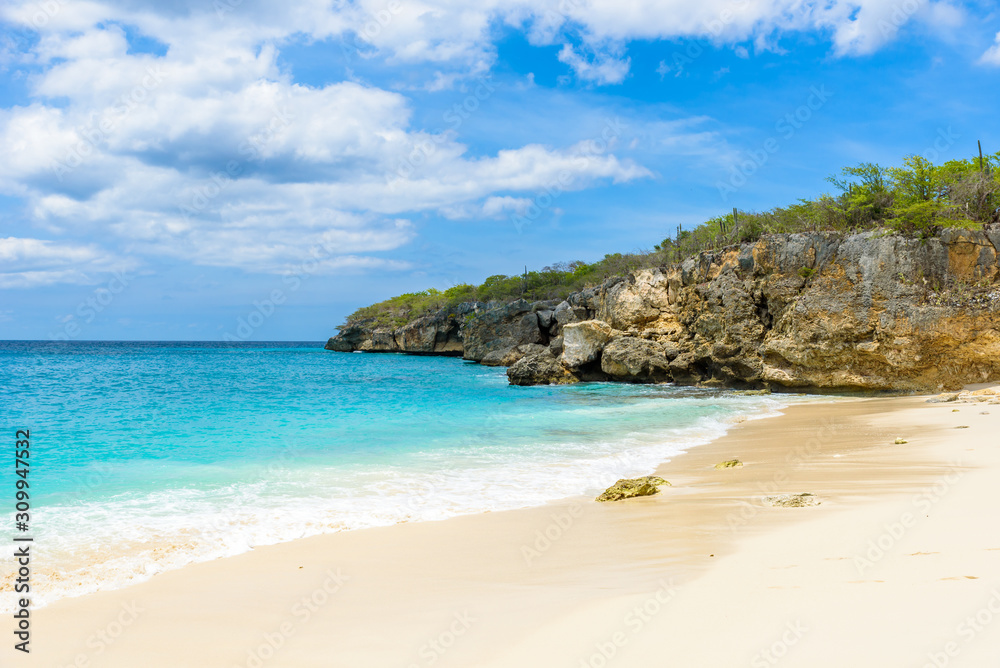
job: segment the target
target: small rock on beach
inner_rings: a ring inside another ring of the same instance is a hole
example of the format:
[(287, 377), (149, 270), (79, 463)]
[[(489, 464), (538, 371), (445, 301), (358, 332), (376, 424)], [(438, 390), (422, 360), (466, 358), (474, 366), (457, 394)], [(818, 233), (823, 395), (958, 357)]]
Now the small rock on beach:
[(764, 497), (764, 502), (775, 507), (798, 507), (815, 506), (820, 504), (819, 499), (810, 493), (802, 493), (798, 494), (788, 494)]
[(628, 479), (621, 479), (596, 498), (596, 501), (601, 502), (615, 501), (640, 496), (649, 496), (658, 493), (661, 486), (670, 486), (669, 482), (658, 476), (645, 476), (640, 478)]

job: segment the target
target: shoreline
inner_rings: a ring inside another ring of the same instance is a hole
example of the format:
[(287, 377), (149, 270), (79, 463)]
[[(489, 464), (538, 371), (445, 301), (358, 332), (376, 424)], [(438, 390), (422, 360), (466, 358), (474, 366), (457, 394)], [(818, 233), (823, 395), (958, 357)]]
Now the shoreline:
[[(753, 614), (736, 628), (728, 622), (747, 615), (762, 599), (782, 599), (767, 587), (735, 605), (741, 581), (726, 580), (767, 551), (767, 537), (794, 536), (782, 542), (782, 557), (809, 548), (819, 524), (842, 525), (844, 518), (873, 516), (948, 475), (971, 479), (971, 469), (1000, 468), (997, 456), (976, 450), (959, 469), (950, 470), (945, 451), (956, 450), (955, 434), (989, 443), (997, 418), (978, 415), (978, 406), (925, 404), (921, 396), (810, 403), (781, 408), (782, 416), (735, 425), (724, 437), (688, 450), (656, 470), (674, 485), (655, 496), (604, 505), (579, 497), (538, 507), (323, 535), (260, 548), (238, 556), (186, 566), (130, 587), (58, 601), (34, 613), (39, 628), (51, 629), (32, 651), (38, 665), (133, 665), (137, 658), (152, 666), (177, 664), (168, 652), (201, 657), (196, 665), (223, 666), (402, 665), (593, 665), (650, 651), (665, 652), (689, 666), (711, 659), (718, 665), (746, 665), (754, 656), (741, 654), (771, 638)], [(759, 502), (768, 493), (817, 493), (822, 505), (804, 508), (772, 508)], [(100, 639), (100, 631), (126, 615), (129, 604), (141, 610), (114, 638)], [(778, 577), (775, 591), (795, 590), (781, 580), (798, 571), (770, 572), (774, 566), (748, 572)], [(744, 468), (716, 471), (715, 462), (741, 458)], [(815, 633), (797, 643), (796, 652), (818, 643)], [(698, 614), (708, 614), (716, 626), (697, 627)], [(829, 665), (820, 651), (803, 665)], [(959, 417), (969, 424), (968, 430), (950, 431)], [(713, 647), (716, 633), (728, 640)], [(891, 445), (897, 435), (910, 443)], [(774, 600), (779, 610), (789, 601)]]
[[(620, 431), (618, 437), (599, 440), (600, 448), (612, 442), (619, 451), (613, 454), (593, 450), (586, 456), (571, 453), (553, 467), (514, 460), (493, 471), (486, 471), (486, 484), (521, 482), (515, 492), (487, 493), (479, 495), (460, 478), (451, 481), (463, 484), (450, 486), (447, 480), (417, 481), (418, 496), (402, 494), (394, 503), (406, 518), (358, 525), (345, 519), (343, 528), (332, 528), (328, 517), (319, 512), (311, 517), (321, 528), (310, 528), (304, 535), (285, 530), (283, 537), (265, 536), (264, 540), (217, 544), (211, 553), (200, 552), (197, 539), (163, 537), (160, 543), (141, 545), (167, 560), (147, 562), (131, 555), (134, 544), (118, 545), (127, 564), (99, 561), (102, 551), (93, 546), (93, 561), (46, 552), (38, 562), (48, 569), (32, 573), (40, 591), (47, 591), (45, 599), (32, 601), (38, 611), (61, 600), (129, 588), (168, 572), (310, 537), (415, 522), (436, 521), (486, 513), (541, 508), (570, 499), (594, 497), (618, 477), (646, 475), (660, 464), (713, 441), (742, 421), (775, 418), (787, 405), (827, 401), (824, 397), (805, 395), (741, 397), (725, 391), (719, 396), (698, 397), (685, 394), (682, 400), (694, 399), (704, 408), (715, 410), (716, 398), (723, 402), (725, 415), (688, 419), (689, 425), (663, 424), (659, 433), (642, 426), (640, 435)], [(0, 613), (14, 612), (13, 575), (0, 575), (0, 587), (7, 592), (0, 600)], [(187, 520), (196, 530), (210, 525), (219, 529), (218, 517), (201, 518), (195, 514)], [(666, 402), (659, 410), (668, 412), (679, 397), (667, 395), (655, 400)], [(461, 499), (461, 504), (447, 503), (449, 508), (439, 507), (439, 501)], [(524, 481), (524, 472), (530, 472), (538, 481)], [(366, 499), (380, 501), (381, 496)]]

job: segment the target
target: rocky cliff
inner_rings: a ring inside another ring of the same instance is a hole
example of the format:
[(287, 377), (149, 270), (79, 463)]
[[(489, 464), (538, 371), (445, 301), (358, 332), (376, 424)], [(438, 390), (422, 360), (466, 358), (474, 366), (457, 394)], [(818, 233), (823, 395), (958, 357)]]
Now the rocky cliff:
[(569, 296), (564, 302), (471, 303), (411, 322), (395, 330), (366, 328), (363, 322), (344, 329), (326, 345), (328, 349), (465, 355), (466, 359), (509, 366), (508, 375), (513, 384), (563, 383), (590, 380), (679, 383), (741, 387), (922, 390), (953, 389), (967, 383), (1000, 380), (1000, 227), (980, 231), (948, 229), (936, 238), (922, 240), (875, 232), (848, 236), (824, 233), (767, 236), (759, 241), (701, 254), (678, 265), (638, 271)]
[(363, 351), (368, 352), (404, 352), (414, 354), (462, 356), (464, 351), (462, 329), (466, 319), (474, 317), (484, 305), (479, 303), (463, 303), (453, 308), (415, 319), (397, 328), (377, 326), (371, 320), (357, 322), (341, 329), (337, 336), (330, 338), (325, 349), (341, 352)]

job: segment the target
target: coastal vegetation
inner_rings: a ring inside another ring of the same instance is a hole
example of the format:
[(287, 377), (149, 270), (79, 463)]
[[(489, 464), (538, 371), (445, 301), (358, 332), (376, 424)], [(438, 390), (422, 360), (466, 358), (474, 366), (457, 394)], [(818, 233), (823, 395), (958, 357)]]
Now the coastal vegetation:
[(577, 261), (556, 264), (517, 275), (493, 275), (478, 285), (460, 284), (443, 291), (434, 289), (401, 295), (357, 310), (349, 316), (344, 326), (365, 321), (377, 326), (399, 327), (417, 317), (471, 301), (492, 302), (510, 301), (522, 297), (530, 301), (564, 298), (571, 293), (599, 284), (610, 277), (643, 268), (672, 264), (697, 253), (745, 242), (755, 242), (766, 234), (829, 231), (849, 233), (876, 229), (918, 238), (931, 238), (949, 226), (974, 229), (1000, 220), (1000, 152), (985, 156), (981, 153), (970, 159), (951, 160), (938, 165), (919, 155), (907, 156), (899, 166), (885, 167), (868, 161), (845, 169), (828, 179), (836, 192), (759, 213), (735, 209), (687, 230), (681, 228), (650, 250), (627, 253), (611, 253), (592, 263)]

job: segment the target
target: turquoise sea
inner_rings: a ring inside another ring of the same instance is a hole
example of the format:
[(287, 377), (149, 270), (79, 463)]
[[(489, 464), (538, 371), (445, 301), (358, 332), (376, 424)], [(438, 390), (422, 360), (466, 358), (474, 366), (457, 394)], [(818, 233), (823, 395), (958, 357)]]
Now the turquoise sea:
[[(502, 368), (489, 368), (452, 358), (333, 353), (314, 343), (0, 342), (0, 422), (12, 450), (17, 429), (31, 429), (32, 533), (36, 541), (36, 604), (139, 581), (164, 570), (314, 534), (531, 506), (574, 495), (595, 495), (619, 478), (649, 473), (659, 462), (720, 435), (742, 417), (765, 417), (791, 402), (809, 399), (787, 395), (754, 396), (670, 386), (597, 383), (555, 387), (511, 387)], [(2, 610), (13, 608), (9, 584), (12, 560), (4, 555)], [(14, 533), (12, 492), (7, 495), (11, 524), (5, 534)], [(13, 486), (13, 469), (0, 477)]]

